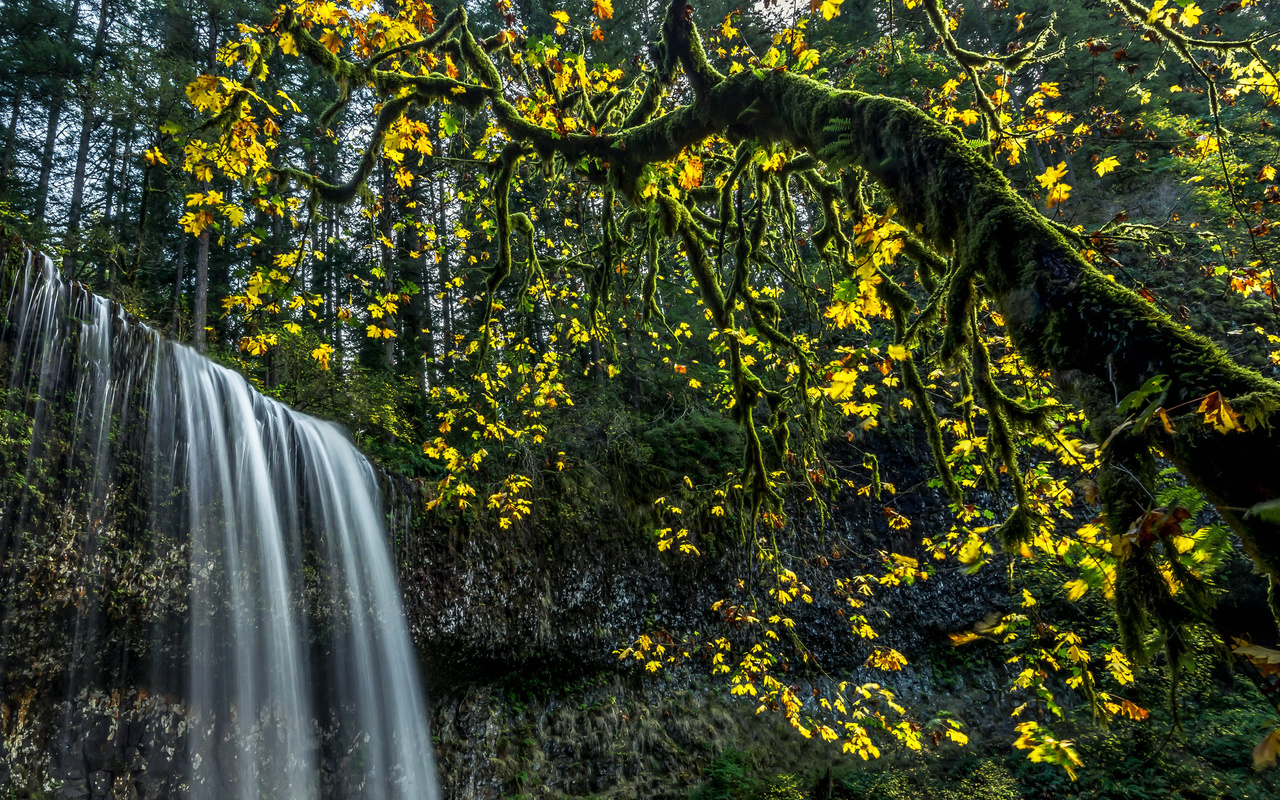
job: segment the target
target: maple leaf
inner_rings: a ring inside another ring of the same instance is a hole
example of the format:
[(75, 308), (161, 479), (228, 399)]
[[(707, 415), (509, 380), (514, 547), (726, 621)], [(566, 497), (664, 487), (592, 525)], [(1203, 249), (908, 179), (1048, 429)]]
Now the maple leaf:
[(1068, 170), (1065, 160), (1055, 167), (1050, 167), (1041, 175), (1036, 178), (1042, 188), (1048, 189), (1058, 183), (1065, 175)]
[(286, 31), (281, 33), (278, 39), (281, 51), (288, 55), (300, 55), (294, 38), (292, 34)]
[(217, 77), (212, 75), (200, 75), (191, 82), (186, 88), (186, 93), (190, 101), (195, 108), (202, 111), (215, 109), (222, 103), (222, 98), (218, 90), (221, 84)]
[(1280, 651), (1251, 644), (1242, 639), (1234, 638), (1236, 646), (1232, 648), (1232, 652), (1245, 658), (1256, 668), (1264, 678), (1270, 675), (1280, 675)]
[(563, 35), (567, 30), (565, 26), (569, 21), (569, 15), (563, 10), (552, 11), (551, 16), (556, 23), (555, 32), (558, 35)]
[(613, 11), (612, 0), (593, 0), (592, 13), (600, 19), (611, 19), (613, 15)]
[(725, 17), (721, 24), (720, 29), (721, 34), (726, 38), (732, 38), (737, 35), (738, 29), (734, 28), (731, 23), (733, 14), (732, 13)]
[(1253, 749), (1252, 754), (1254, 767), (1257, 772), (1275, 766), (1278, 752), (1280, 754), (1280, 729), (1272, 731), (1268, 736)]
[(1048, 208), (1052, 208), (1066, 201), (1067, 200), (1071, 189), (1070, 185), (1063, 183), (1057, 183), (1052, 188), (1046, 200), (1046, 204)]
[(1216, 391), (1204, 398), (1197, 410), (1204, 415), (1205, 424), (1210, 425), (1220, 433), (1227, 433), (1233, 430), (1243, 431), (1239, 417), (1219, 391)]
[(1277, 171), (1272, 165), (1266, 165), (1257, 173), (1256, 180), (1259, 182), (1263, 182), (1272, 180), (1276, 177)]
[(1108, 156), (1097, 163), (1094, 167), (1095, 173), (1100, 176), (1104, 176), (1118, 167), (1119, 163), (1118, 159), (1114, 156)]
[(858, 379), (858, 372), (851, 370), (843, 370), (831, 376), (831, 386), (824, 391), (831, 400), (842, 400), (852, 396)]
[(145, 152), (144, 157), (149, 164), (154, 165), (158, 163), (161, 164), (169, 164), (157, 146), (154, 146)]
[(321, 43), (333, 54), (339, 53), (342, 49), (344, 44), (342, 39), (337, 33), (330, 29), (325, 29), (320, 38)]
[(958, 114), (958, 119), (966, 126), (976, 123), (979, 119), (979, 115), (977, 111), (973, 109), (966, 109)]
[(701, 185), (703, 178), (703, 163), (701, 159), (696, 157), (692, 157), (685, 162), (679, 176), (679, 185), (686, 190), (691, 190)]
[(330, 355), (334, 352), (334, 348), (328, 344), (322, 344), (311, 352), (311, 357), (318, 362), (322, 370), (328, 371)]
[(822, 0), (820, 7), (820, 12), (825, 20), (829, 21), (840, 14), (840, 7), (844, 0)]
[(1189, 27), (1195, 26), (1204, 12), (1194, 3), (1192, 3), (1182, 10), (1179, 20), (1182, 25)]

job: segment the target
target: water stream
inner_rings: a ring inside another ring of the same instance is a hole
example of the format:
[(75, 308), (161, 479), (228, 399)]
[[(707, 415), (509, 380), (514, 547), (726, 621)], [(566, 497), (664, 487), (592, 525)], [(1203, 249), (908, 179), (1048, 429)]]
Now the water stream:
[[(86, 735), (77, 706), (94, 692), (145, 698), (162, 695), (181, 709), (184, 753), (172, 762), (181, 794), (198, 799), (359, 797), (374, 800), (433, 800), (438, 796), (417, 658), (404, 620), (375, 471), (339, 428), (265, 397), (237, 374), (127, 318), (119, 306), (62, 280), (51, 261), (28, 253), (25, 270), (7, 281), (1, 344), (9, 373), (0, 440), (15, 468), (0, 495), (0, 613), (0, 693), (17, 699), (25, 686), (40, 687), (64, 719), (51, 727), (60, 752), (81, 752), (76, 741)], [(58, 653), (55, 666), (30, 666), (44, 640)]]

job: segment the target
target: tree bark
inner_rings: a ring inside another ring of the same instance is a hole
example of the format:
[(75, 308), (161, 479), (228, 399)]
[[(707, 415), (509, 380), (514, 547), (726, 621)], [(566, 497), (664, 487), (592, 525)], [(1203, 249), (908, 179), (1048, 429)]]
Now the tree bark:
[[(39, 222), (43, 222), (47, 210), (49, 189), (52, 171), (59, 122), (64, 104), (63, 87), (59, 86), (55, 91), (51, 103), (47, 122), (45, 139), (42, 151), (34, 217)], [(78, 23), (80, 0), (73, 0), (68, 26), (63, 38), (68, 47), (73, 46), (75, 33)]]
[(110, 0), (101, 0), (98, 21), (90, 63), (86, 72), (81, 92), (81, 121), (67, 225), (64, 240), (69, 278), (75, 276), (79, 246), (80, 221), (82, 216), (87, 165), (91, 136), (97, 124), (93, 83), (97, 66), (103, 55)]
[(63, 102), (60, 96), (56, 96), (52, 99), (47, 122), (45, 140), (43, 145), (36, 196), (36, 204), (33, 217), (38, 221), (43, 222), (47, 211), (48, 199), (58, 127), (63, 106)]
[(176, 338), (179, 327), (181, 300), (183, 287), (186, 256), (187, 232), (179, 228), (175, 275), (172, 293), (171, 324)]
[(22, 106), (25, 77), (20, 75), (14, 91), (13, 104), (6, 132), (4, 157), (0, 162), (0, 182), (6, 181), (11, 172), (18, 143), (16, 128)]
[(206, 352), (207, 341), (206, 336), (208, 284), (208, 268), (210, 244), (209, 230), (205, 229), (201, 232), (198, 243), (195, 278), (195, 288), (193, 302), (193, 347), (200, 353)]

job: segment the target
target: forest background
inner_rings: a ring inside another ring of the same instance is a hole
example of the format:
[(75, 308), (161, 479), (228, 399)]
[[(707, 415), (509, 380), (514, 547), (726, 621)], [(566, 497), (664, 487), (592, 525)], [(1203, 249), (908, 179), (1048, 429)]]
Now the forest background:
[[(1266, 428), (1271, 407), (1242, 405), (1226, 383), (1180, 396), (1179, 378), (1151, 369), (1132, 387), (1113, 380), (1111, 417), (1083, 414), (1053, 371), (1010, 344), (1004, 307), (971, 290), (961, 253), (935, 247), (855, 165), (750, 132), (771, 123), (747, 114), (621, 179), (595, 154), (557, 152), (555, 143), (663, 118), (738, 72), (803, 74), (825, 85), (899, 97), (951, 129), (1108, 280), (1135, 291), (1161, 318), (1210, 338), (1235, 361), (1272, 378), (1280, 342), (1270, 217), (1276, 204), (1276, 10), (1271, 4), (1005, 3), (709, 3), (697, 9), (503, 1), (454, 9), (423, 4), (303, 3), (286, 12), (257, 3), (71, 3), (9, 2), (0, 12), (0, 98), (5, 126), (0, 186), (5, 226), (30, 243), (61, 255), (64, 274), (122, 302), (131, 312), (241, 371), (264, 392), (309, 413), (340, 420), (379, 463), (425, 485), (433, 513), (475, 516), (504, 530), (529, 518), (553, 473), (611, 470), (646, 511), (656, 558), (713, 558), (723, 540), (749, 542), (760, 562), (715, 609), (720, 627), (701, 632), (641, 631), (618, 652), (649, 673), (700, 660), (798, 729), (866, 758), (893, 738), (910, 749), (967, 737), (956, 723), (909, 719), (879, 689), (835, 683), (803, 699), (790, 673), (818, 668), (787, 607), (834, 596), (872, 667), (895, 672), (907, 657), (877, 645), (868, 599), (951, 568), (1047, 557), (1053, 566), (1015, 571), (1010, 612), (956, 635), (957, 646), (1000, 638), (1020, 667), (1010, 688), (1029, 697), (1016, 744), (1038, 760), (1078, 768), (1074, 747), (1050, 729), (1064, 688), (1099, 717), (1141, 721), (1151, 713), (1132, 690), (1137, 665), (1150, 664), (1172, 684), (1217, 658), (1266, 691), (1280, 664), (1270, 621), (1224, 624), (1220, 572), (1244, 557), (1220, 515), (1147, 447), (1133, 449), (1141, 498), (1107, 518), (1105, 461), (1132, 432), (1197, 425), (1223, 438)], [(834, 554), (796, 551), (785, 538), (789, 518), (817, 515), (841, 492), (873, 499), (884, 519), (883, 554), (875, 571), (812, 577)], [(932, 460), (932, 488), (951, 503), (944, 529), (913, 528), (909, 488), (881, 468), (905, 451)], [(466, 38), (500, 64), (528, 140), (473, 92), (489, 78)], [(1078, 630), (1042, 606), (1095, 602), (1115, 609), (1117, 628)], [(386, 51), (397, 75), (435, 79), (432, 100), (398, 103), (426, 86), (342, 70)], [(689, 18), (699, 27), (705, 54), (669, 56)], [(1280, 736), (1264, 730), (1253, 757), (1273, 764)], [(1236, 507), (1265, 520), (1274, 508)]]

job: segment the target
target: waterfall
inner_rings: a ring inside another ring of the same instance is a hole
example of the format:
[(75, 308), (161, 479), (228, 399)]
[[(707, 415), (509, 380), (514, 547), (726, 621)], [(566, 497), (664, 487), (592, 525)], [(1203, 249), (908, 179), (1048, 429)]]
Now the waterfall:
[[(241, 376), (127, 318), (120, 307), (61, 279), (52, 262), (28, 253), (23, 267), (7, 277), (0, 359), (10, 370), (0, 422), (0, 468), (11, 472), (0, 489), (0, 696), (11, 773), (20, 761), (21, 730), (45, 708), (53, 781), (128, 783), (139, 768), (88, 761), (98, 717), (114, 714), (122, 754), (130, 737), (140, 740), (129, 758), (151, 758), (169, 734), (181, 756), (155, 756), (175, 793), (196, 800), (231, 798), (433, 800), (437, 797), (430, 738), (415, 654), (403, 614), (374, 470), (336, 425), (303, 415), (259, 393)], [(120, 733), (122, 714), (156, 731)], [(161, 723), (158, 707), (174, 711)]]

